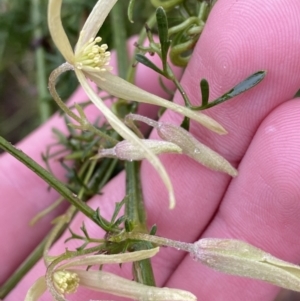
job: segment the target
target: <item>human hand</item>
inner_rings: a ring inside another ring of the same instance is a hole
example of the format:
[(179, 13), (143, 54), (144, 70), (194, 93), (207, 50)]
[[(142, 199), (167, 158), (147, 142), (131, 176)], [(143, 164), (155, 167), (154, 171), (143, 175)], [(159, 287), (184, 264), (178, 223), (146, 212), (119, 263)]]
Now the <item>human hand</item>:
[[(168, 171), (175, 189), (177, 204), (174, 210), (168, 211), (167, 193), (157, 174), (146, 161), (142, 166), (142, 180), (149, 225), (156, 223), (158, 227), (158, 235), (182, 241), (192, 242), (204, 237), (234, 238), (246, 241), (286, 261), (295, 262), (299, 261), (300, 244), (297, 235), (300, 224), (299, 218), (300, 208), (298, 203), (300, 188), (297, 177), (300, 167), (297, 151), (300, 143), (298, 113), (300, 109), (298, 102), (292, 99), (299, 87), (300, 75), (298, 68), (300, 57), (299, 51), (300, 7), (296, 0), (290, 1), (288, 5), (281, 1), (269, 1), (265, 3), (254, 1), (219, 0), (215, 6), (183, 78), (182, 83), (192, 100), (199, 101), (199, 80), (204, 77), (210, 82), (211, 100), (219, 96), (254, 72), (260, 70), (267, 70), (267, 75), (263, 82), (251, 90), (207, 112), (225, 127), (230, 134), (220, 137), (192, 123), (191, 132), (202, 142), (213, 148), (238, 167), (239, 176), (232, 180), (226, 175), (210, 171), (184, 156), (162, 154), (161, 159)], [(47, 217), (40, 226), (28, 231), (25, 226), (33, 215), (54, 198), (53, 193), (46, 193), (46, 185), (24, 167), (5, 156), (1, 163), (1, 182), (4, 194), (0, 226), (7, 231), (1, 233), (6, 244), (2, 250), (1, 267), (5, 267), (2, 281), (12, 269), (14, 264), (37, 243), (46, 231), (46, 224), (54, 215)], [(174, 287), (189, 290), (201, 300), (273, 300), (279, 290), (277, 287), (258, 281), (229, 276), (211, 270), (195, 262), (188, 256), (176, 250), (162, 249), (157, 257), (152, 260), (158, 286)], [(103, 214), (109, 216), (116, 201), (120, 201), (124, 195), (124, 174), (120, 174), (105, 187), (103, 195), (92, 200), (89, 204), (94, 208), (100, 206)], [(44, 146), (38, 143), (42, 137), (50, 141), (50, 128), (57, 125), (57, 118), (19, 146), (37, 160)], [(29, 287), (38, 276), (45, 272), (41, 262), (19, 284), (6, 300), (22, 299)], [(87, 299), (118, 299), (80, 289), (76, 298)], [(176, 115), (168, 111), (161, 119), (178, 125), (181, 119)], [(86, 221), (90, 234), (99, 237), (99, 228)], [(75, 232), (84, 218), (80, 213), (71, 226)], [(55, 246), (53, 252), (65, 249), (61, 240)], [(149, 84), (149, 70), (144, 70), (145, 83)], [(129, 275), (129, 269), (124, 266), (121, 273)], [(181, 102), (180, 95), (175, 95), (175, 101)], [(113, 272), (120, 273), (119, 267), (115, 267)], [(11, 220), (11, 216), (18, 216), (17, 220)], [(98, 112), (91, 112), (91, 117)]]

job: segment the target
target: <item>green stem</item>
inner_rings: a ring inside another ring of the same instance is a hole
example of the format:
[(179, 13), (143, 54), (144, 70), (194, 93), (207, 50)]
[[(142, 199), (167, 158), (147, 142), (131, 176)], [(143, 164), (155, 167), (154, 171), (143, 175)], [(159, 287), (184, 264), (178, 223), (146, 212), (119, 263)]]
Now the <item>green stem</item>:
[[(140, 162), (126, 162), (125, 168), (126, 172), (126, 190), (127, 200), (125, 204), (125, 213), (126, 219), (132, 223), (133, 227), (133, 232), (140, 232), (147, 233), (146, 215), (142, 193), (140, 178)], [(133, 271), (135, 280), (140, 283), (151, 286), (155, 286), (155, 281), (152, 267), (150, 259), (147, 259), (139, 261), (133, 263)], [(132, 245), (132, 251), (140, 250), (152, 248), (152, 244), (148, 242), (138, 242)]]
[[(135, 55), (139, 52), (139, 49), (136, 47), (130, 63), (130, 66), (127, 75), (127, 81), (131, 82), (129, 83), (134, 83), (135, 79), (136, 69), (137, 68), (133, 67), (136, 61), (135, 59)], [(142, 45), (144, 42), (147, 36), (146, 30), (143, 28), (140, 33), (137, 42), (138, 45)], [(146, 22), (149, 28), (153, 28), (153, 27), (156, 23), (156, 15), (157, 14), (153, 13)]]
[[(0, 290), (0, 298), (3, 299), (7, 296), (10, 292), (19, 282), (32, 268), (42, 256), (43, 255), (43, 251), (47, 242), (49, 238), (48, 234), (31, 253), (19, 267), (14, 272), (6, 281), (1, 287)], [(66, 228), (66, 224), (65, 227), (61, 228), (61, 231), (56, 234), (58, 235), (54, 238), (54, 242), (65, 230)]]
[[(115, 144), (119, 142), (99, 130), (87, 121), (85, 118), (83, 119), (75, 114), (72, 110), (69, 109), (61, 99), (58, 94), (56, 90), (56, 82), (59, 76), (63, 73), (67, 71), (74, 70), (74, 67), (68, 63), (64, 63), (54, 70), (51, 73), (49, 77), (49, 90), (53, 98), (61, 109), (69, 116), (79, 123), (80, 124), (79, 126), (75, 125), (72, 125), (73, 128), (84, 130), (89, 130), (95, 134)], [(83, 110), (80, 110), (80, 106), (77, 106), (77, 111), (79, 107), (79, 113), (83, 113)]]
[(134, 231), (141, 232), (147, 232), (146, 223), (146, 216), (143, 199), (141, 185), (139, 176), (140, 166), (140, 162), (136, 161), (132, 162), (126, 162), (125, 166), (126, 172), (126, 195), (129, 197), (125, 205), (125, 212), (126, 218), (132, 222), (134, 226)]
[(121, 78), (125, 79), (128, 68), (128, 63), (127, 42), (127, 36), (126, 31), (124, 14), (125, 6), (124, 7), (125, 1), (118, 1), (113, 8), (110, 15), (111, 17), (112, 34), (113, 39), (114, 47), (117, 53), (118, 73)]
[(165, 238), (147, 234), (145, 233), (129, 232), (125, 232), (118, 235), (110, 237), (110, 241), (115, 242), (120, 242), (128, 239), (133, 240), (140, 240), (152, 243), (158, 245), (171, 247), (180, 250), (188, 252), (192, 252), (194, 249), (194, 244), (177, 241)]
[(173, 77), (172, 80), (176, 86), (177, 90), (178, 89), (184, 100), (185, 104), (186, 107), (190, 108), (191, 105), (188, 97), (185, 91), (176, 77), (174, 75), (174, 79)]
[[(49, 96), (47, 86), (47, 80), (45, 64), (45, 53), (43, 47), (38, 46), (35, 52), (36, 72), (36, 79), (38, 95), (38, 102), (39, 106), (41, 123), (45, 122), (50, 116), (51, 112), (50, 103), (48, 102)], [(43, 33), (41, 25), (42, 18), (41, 11), (41, 5), (40, 0), (32, 0), (31, 7), (32, 9), (31, 14), (32, 22), (35, 28), (33, 33), (34, 39), (38, 41), (43, 38)]]
[(0, 137), (0, 147), (6, 151), (30, 169), (46, 182), (53, 188), (62, 196), (79, 210), (98, 225), (100, 226), (100, 223), (94, 210), (89, 207), (68, 189), (63, 183), (58, 180), (51, 174), (32, 159), (21, 151), (12, 145), (2, 137)]

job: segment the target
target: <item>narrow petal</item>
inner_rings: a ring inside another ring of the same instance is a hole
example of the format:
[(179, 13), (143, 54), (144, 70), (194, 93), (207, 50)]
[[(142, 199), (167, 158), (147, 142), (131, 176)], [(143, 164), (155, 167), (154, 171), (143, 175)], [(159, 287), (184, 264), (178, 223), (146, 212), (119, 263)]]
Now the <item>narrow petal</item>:
[(91, 38), (95, 38), (95, 37), (106, 18), (109, 13), (117, 1), (118, 0), (98, 0), (98, 1), (94, 7), (88, 18), (85, 23), (82, 29), (82, 33), (76, 46), (75, 53), (76, 53), (81, 50), (81, 49)]
[(284, 288), (296, 291), (300, 291), (300, 266), (292, 264), (279, 259), (247, 243), (238, 240), (206, 238), (208, 239), (202, 239), (194, 244), (194, 250), (191, 254), (194, 259), (212, 268), (225, 273), (262, 280)]
[(121, 263), (137, 261), (153, 257), (154, 256), (158, 253), (159, 249), (160, 248), (153, 248), (153, 249), (138, 251), (128, 253), (109, 255), (99, 254), (101, 255), (91, 255), (78, 258), (74, 260), (69, 260), (67, 263), (60, 266), (59, 269), (63, 269), (72, 267), (77, 266), (81, 266), (108, 264), (117, 264)]
[(73, 64), (74, 58), (74, 54), (68, 38), (64, 30), (61, 20), (61, 10), (62, 0), (49, 0), (48, 7), (48, 25), (50, 32), (52, 38), (56, 46), (68, 63)]
[(88, 73), (87, 76), (89, 78), (93, 81), (102, 89), (112, 95), (126, 100), (134, 101), (151, 104), (167, 108), (186, 116), (198, 122), (209, 129), (219, 134), (226, 134), (227, 132), (219, 123), (210, 117), (200, 112), (196, 112), (191, 110), (187, 108), (166, 100), (155, 95), (147, 92), (128, 82), (119, 77), (118, 77), (107, 71), (108, 72), (94, 73)]
[(163, 300), (170, 301), (193, 301), (197, 300), (196, 296), (189, 292), (177, 289), (163, 288), (148, 286), (123, 278), (107, 272), (90, 270), (89, 271), (81, 270), (74, 270), (78, 275), (80, 279), (80, 285), (84, 286), (93, 290), (109, 293), (115, 295), (135, 299), (133, 300), (150, 301), (148, 300), (157, 301), (165, 301)]
[(43, 295), (47, 288), (45, 278), (43, 275), (42, 277), (38, 278), (30, 288), (27, 293), (25, 299), (25, 301), (35, 301), (37, 300)]
[(164, 183), (168, 191), (169, 195), (169, 205), (170, 209), (174, 208), (175, 204), (175, 200), (173, 187), (169, 177), (165, 169), (158, 158), (147, 148), (145, 146), (138, 137), (121, 122), (111, 111), (95, 93), (89, 84), (84, 74), (79, 70), (75, 69), (76, 74), (81, 85), (91, 100), (107, 119), (111, 126), (125, 139), (135, 144), (139, 147), (144, 150), (145, 154), (145, 158), (150, 162), (157, 171)]

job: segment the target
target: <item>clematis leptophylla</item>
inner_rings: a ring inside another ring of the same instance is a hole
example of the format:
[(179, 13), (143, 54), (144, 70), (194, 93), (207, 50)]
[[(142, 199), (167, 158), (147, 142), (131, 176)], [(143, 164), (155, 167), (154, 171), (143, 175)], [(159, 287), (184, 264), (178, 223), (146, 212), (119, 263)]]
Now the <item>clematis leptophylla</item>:
[(66, 301), (65, 295), (76, 293), (77, 287), (82, 286), (90, 289), (137, 300), (148, 300), (150, 295), (152, 300), (179, 300), (194, 301), (198, 299), (189, 292), (177, 289), (163, 288), (154, 287), (141, 284), (115, 275), (107, 272), (96, 270), (86, 270), (78, 269), (78, 266), (83, 266), (109, 264), (117, 264), (141, 260), (152, 257), (158, 253), (159, 247), (153, 249), (145, 250), (128, 253), (109, 255), (99, 254), (101, 255), (89, 255), (68, 260), (63, 264), (59, 266), (49, 266), (45, 277), (40, 277), (29, 290), (24, 301), (36, 301), (48, 288), (55, 300), (60, 301)]
[(110, 54), (107, 50), (107, 45), (97, 45), (102, 40), (96, 35), (113, 6), (118, 0), (98, 0), (82, 29), (74, 52), (63, 28), (60, 14), (61, 10), (62, 0), (49, 0), (48, 11), (48, 24), (50, 33), (55, 44), (67, 62), (55, 70), (56, 74), (55, 79), (63, 72), (70, 70), (74, 70), (81, 85), (90, 99), (102, 113), (113, 128), (126, 140), (143, 149), (145, 156), (159, 173), (169, 192), (170, 208), (174, 208), (175, 202), (173, 188), (168, 175), (159, 160), (132, 131), (127, 128), (112, 112), (103, 102), (99, 96), (94, 92), (87, 79), (88, 78), (94, 82), (103, 90), (114, 96), (127, 100), (153, 104), (170, 109), (186, 116), (198, 122), (211, 130), (220, 134), (226, 134), (226, 130), (214, 120), (207, 116), (176, 104), (149, 93), (112, 74), (109, 64)]

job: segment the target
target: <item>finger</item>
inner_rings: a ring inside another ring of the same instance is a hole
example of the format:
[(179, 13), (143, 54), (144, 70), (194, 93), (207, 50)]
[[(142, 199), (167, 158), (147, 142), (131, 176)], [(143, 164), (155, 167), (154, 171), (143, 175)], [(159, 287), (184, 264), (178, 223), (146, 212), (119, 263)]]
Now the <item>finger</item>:
[[(0, 263), (3, 267), (0, 276), (0, 284), (18, 266), (34, 247), (44, 236), (51, 226), (50, 221), (61, 212), (66, 207), (61, 207), (47, 215), (44, 219), (40, 221), (38, 226), (34, 227), (29, 227), (29, 221), (39, 212), (50, 205), (59, 196), (53, 189), (48, 191), (48, 185), (30, 170), (8, 154), (3, 154), (0, 159), (1, 168), (0, 173), (1, 196), (0, 198), (2, 209), (0, 213), (0, 227), (7, 230), (1, 232), (1, 239), (5, 240), (6, 244), (1, 250)], [(38, 163), (45, 167), (41, 154), (45, 151), (47, 146), (55, 142), (54, 136), (51, 128), (55, 128), (67, 134), (65, 122), (60, 116), (56, 115), (45, 124), (20, 143), (18, 146), (22, 150)], [(157, 74), (141, 65), (137, 67), (136, 78), (136, 84), (152, 93), (156, 93), (163, 97), (167, 96), (165, 92), (160, 86), (157, 79)], [(51, 161), (51, 167), (56, 177), (63, 180), (65, 176), (65, 170), (61, 167), (60, 163)], [(82, 89), (78, 89), (68, 102), (71, 104), (88, 100)], [(85, 112), (90, 122), (94, 122), (100, 113), (93, 106), (89, 106)], [(140, 107), (143, 114), (153, 114), (156, 108), (144, 105)], [(113, 52), (111, 64), (117, 73), (116, 60), (116, 56)], [(133, 52), (133, 44), (135, 37), (128, 41), (129, 51)], [(181, 70), (176, 69), (178, 76)], [(16, 249), (23, 252), (12, 252)], [(17, 233), (18, 239), (14, 239)], [(13, 217), (18, 219), (12, 220)]]
[[(283, 1), (272, 1), (272, 6), (267, 3), (262, 3), (257, 8), (257, 1), (245, 1), (219, 0), (215, 6), (208, 20), (207, 25), (199, 42), (196, 47), (191, 61), (182, 79), (182, 83), (194, 102), (199, 98), (199, 82), (201, 78), (206, 77), (210, 83), (212, 99), (227, 91), (252, 73), (262, 69), (267, 70), (267, 75), (264, 81), (250, 91), (207, 112), (224, 126), (230, 134), (223, 136), (218, 136), (203, 129), (192, 123), (191, 132), (200, 140), (221, 154), (236, 166), (242, 158), (256, 130), (263, 119), (272, 109), (293, 96), (298, 88), (300, 82), (299, 73), (293, 62), (300, 61), (300, 53), (298, 52), (300, 23), (298, 16), (300, 8), (297, 1), (291, 1), (287, 7)], [(174, 188), (177, 203), (175, 209), (171, 211), (161, 209), (167, 207), (167, 196), (166, 191), (150, 165), (145, 161), (142, 166), (142, 180), (147, 209), (149, 216), (149, 225), (157, 224), (158, 235), (174, 239), (192, 242), (198, 239), (213, 217), (231, 180), (228, 176), (208, 170), (204, 167), (197, 164), (187, 157), (176, 155), (165, 155), (160, 157), (170, 175)], [(174, 250), (164, 250), (161, 256), (165, 269), (159, 275), (161, 281), (169, 276), (183, 257), (183, 254)], [(180, 124), (181, 118), (174, 114), (167, 112), (163, 118), (164, 121)], [(288, 20), (286, 27), (278, 28), (278, 21), (281, 17)], [(180, 101), (180, 96), (176, 95), (175, 101)], [(157, 137), (155, 133), (151, 137)]]
[[(298, 179), (300, 168), (300, 158), (299, 154), (300, 140), (299, 128), (300, 124), (299, 118), (300, 108), (299, 98), (284, 104), (271, 113), (258, 130), (249, 148), (240, 165), (240, 174), (236, 181), (232, 182), (214, 219), (202, 236), (211, 237), (240, 239), (264, 250), (281, 259), (298, 264), (300, 258), (300, 243), (298, 237), (300, 222), (299, 218), (300, 212), (300, 185)], [(189, 289), (198, 296), (207, 301), (211, 295), (216, 300), (273, 300), (279, 291), (279, 288), (259, 281), (224, 275), (206, 268), (195, 262), (190, 258), (186, 258), (168, 282), (170, 286), (182, 283), (184, 288)]]
[[(215, 98), (228, 90), (255, 71), (263, 69), (267, 71), (267, 76), (259, 85), (234, 99), (206, 112), (226, 127), (230, 134), (222, 136), (211, 133), (192, 123), (191, 132), (200, 140), (221, 154), (236, 166), (242, 158), (258, 126), (263, 119), (274, 107), (292, 97), (298, 89), (300, 81), (300, 75), (294, 62), (300, 62), (299, 45), (300, 21), (298, 15), (300, 8), (297, 1), (290, 1), (288, 6), (284, 5), (284, 1), (276, 1), (260, 3), (259, 9), (255, 0), (247, 1), (219, 0), (211, 13), (199, 42), (182, 80), (183, 85), (194, 102), (199, 101), (199, 80), (204, 77), (210, 82), (211, 92), (211, 98)], [(167, 197), (166, 190), (153, 170), (146, 161), (142, 169), (143, 191), (146, 197), (148, 210), (153, 213), (149, 216), (150, 224), (157, 223), (160, 235), (176, 239), (184, 237), (189, 241), (194, 241), (205, 228), (212, 217), (224, 194), (231, 179), (226, 175), (210, 171), (184, 156), (175, 155), (161, 156), (163, 164), (169, 172), (174, 187), (177, 203), (176, 208), (171, 212), (161, 209), (162, 205), (166, 207)], [(174, 123), (180, 124), (181, 120), (177, 115), (167, 112), (162, 120)], [(288, 20), (284, 28), (278, 26), (278, 21), (281, 17)], [(192, 223), (193, 227), (187, 230), (185, 226)], [(177, 92), (175, 100), (180, 101), (180, 97)], [(157, 137), (155, 133), (151, 137)]]

